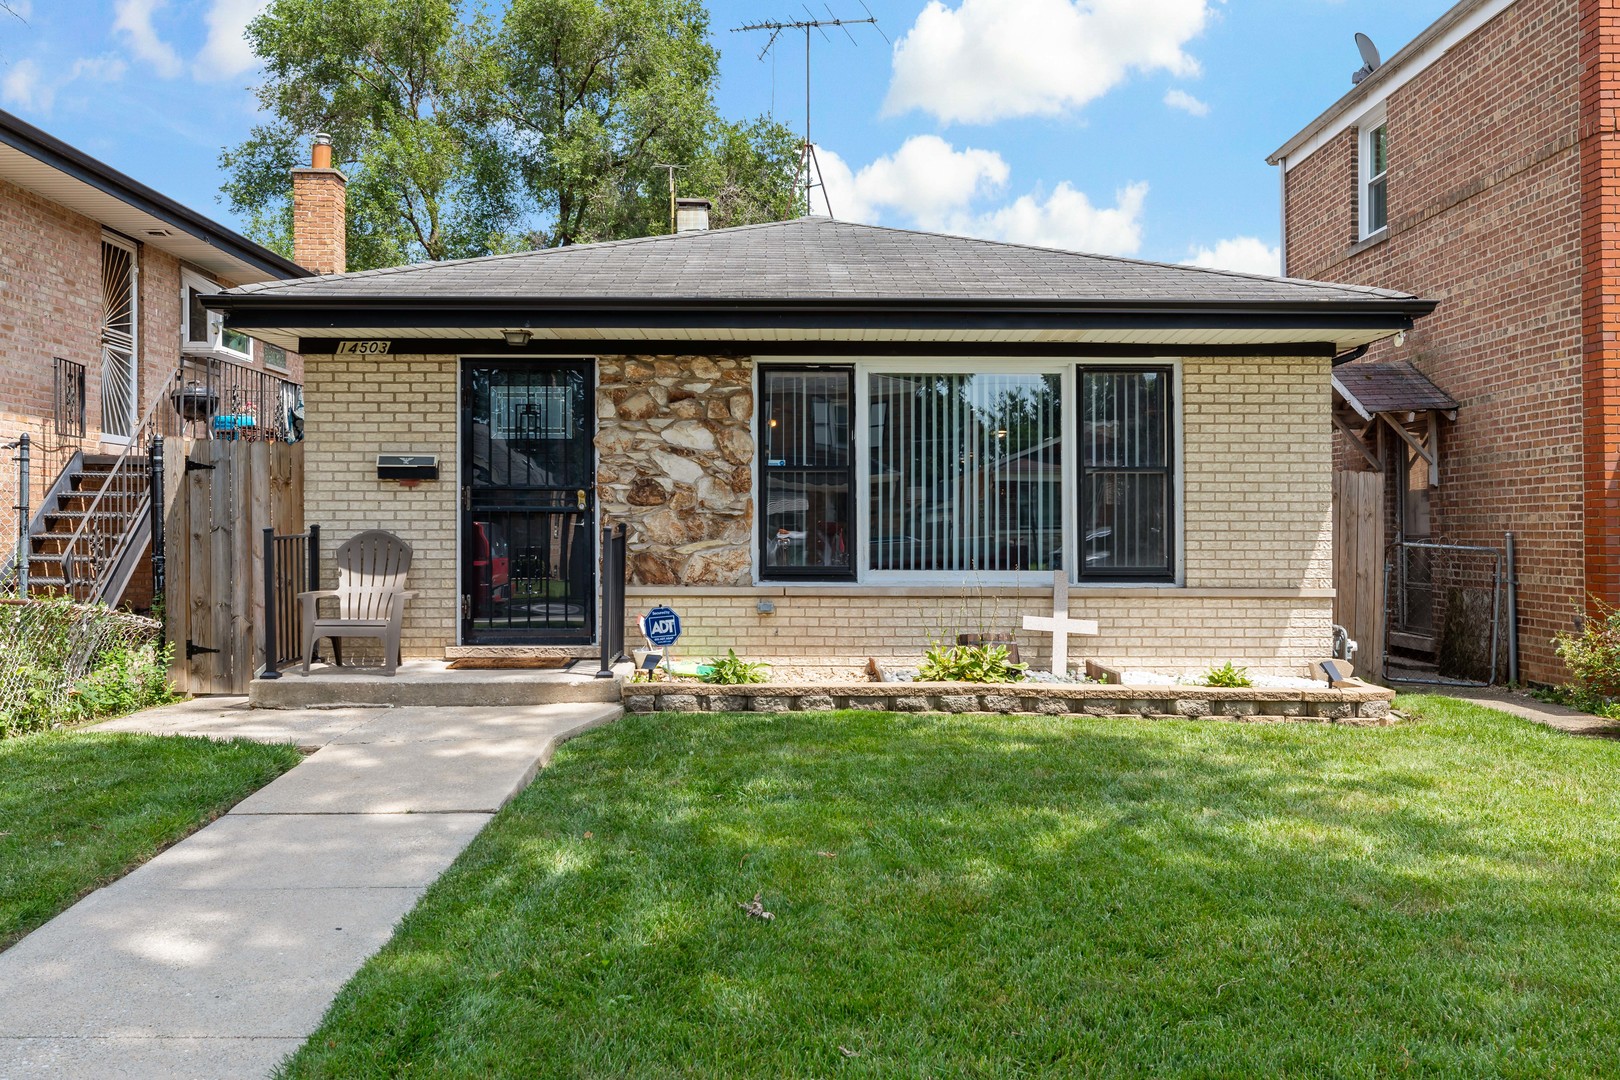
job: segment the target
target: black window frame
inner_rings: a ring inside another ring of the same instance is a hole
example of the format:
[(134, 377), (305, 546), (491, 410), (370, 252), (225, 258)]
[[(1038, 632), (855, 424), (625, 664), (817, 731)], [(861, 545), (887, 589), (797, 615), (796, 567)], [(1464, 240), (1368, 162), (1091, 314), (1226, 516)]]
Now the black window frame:
[[(1076, 534), (1074, 545), (1075, 580), (1080, 583), (1175, 584), (1179, 537), (1177, 472), (1178, 428), (1176, 369), (1173, 365), (1159, 364), (1128, 365), (1114, 364), (1082, 364), (1077, 366), (1075, 393), (1073, 451), (1076, 473)], [(1160, 467), (1088, 468), (1085, 459), (1085, 380), (1088, 372), (1114, 374), (1160, 374), (1163, 378), (1165, 418), (1164, 466)], [(1098, 473), (1162, 475), (1165, 479), (1164, 533), (1165, 561), (1162, 567), (1135, 567), (1088, 570), (1086, 560), (1086, 537), (1091, 528), (1087, 518), (1090, 505), (1091, 477)]]
[[(856, 416), (856, 367), (852, 364), (762, 364), (757, 366), (758, 376), (756, 391), (758, 426), (755, 437), (758, 466), (758, 497), (756, 505), (756, 537), (760, 581), (852, 581), (857, 580), (860, 550), (858, 499), (860, 495), (857, 454), (858, 430), (862, 428)], [(769, 559), (768, 513), (769, 481), (773, 472), (795, 473), (816, 472), (831, 476), (846, 475), (848, 492), (849, 556), (847, 568), (819, 566), (773, 566)], [(808, 469), (801, 466), (772, 466), (767, 451), (766, 435), (769, 418), (767, 381), (772, 375), (839, 373), (845, 377), (847, 385), (848, 419), (845, 426), (848, 442), (845, 466)]]

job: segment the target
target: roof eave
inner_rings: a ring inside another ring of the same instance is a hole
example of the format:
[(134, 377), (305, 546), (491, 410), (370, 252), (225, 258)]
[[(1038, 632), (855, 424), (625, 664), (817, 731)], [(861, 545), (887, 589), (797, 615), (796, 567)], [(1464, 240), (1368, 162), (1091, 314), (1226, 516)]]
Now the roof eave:
[(203, 242), (276, 278), (311, 277), (312, 272), (156, 191), (7, 112), (0, 110), (0, 142), (143, 212), (168, 223)]
[(1318, 133), (1354, 107), (1356, 103), (1373, 93), (1378, 87), (1412, 62), (1455, 25), (1489, 0), (1460, 0), (1360, 82), (1266, 158), (1268, 164), (1277, 165), (1290, 156)]
[(1414, 297), (1305, 301), (1075, 301), (1059, 303), (1048, 300), (734, 300), (678, 299), (644, 300), (405, 297), (338, 299), (223, 293), (204, 298), (205, 305), (224, 312), (228, 325), (244, 330), (294, 326), (434, 328), (474, 327), (771, 328), (785, 326), (847, 329), (861, 327), (923, 329), (1091, 328), (1115, 326), (1182, 328), (1295, 328), (1303, 330), (1361, 328), (1409, 329), (1413, 321), (1432, 312), (1438, 302)]

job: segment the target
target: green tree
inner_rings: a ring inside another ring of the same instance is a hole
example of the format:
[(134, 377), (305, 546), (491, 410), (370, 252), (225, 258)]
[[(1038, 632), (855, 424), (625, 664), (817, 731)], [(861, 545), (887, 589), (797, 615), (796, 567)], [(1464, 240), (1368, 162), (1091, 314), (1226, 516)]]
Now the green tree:
[(275, 0), (249, 28), (249, 40), (267, 67), (257, 96), (270, 119), (221, 157), (229, 176), (223, 190), (255, 238), (285, 252), (292, 246), (288, 170), (302, 163), (310, 134), (321, 129), (333, 135), (335, 159), (349, 176), (349, 264), (352, 269), (659, 233), (669, 229), (667, 181), (657, 164), (678, 164), (681, 191), (713, 199), (715, 226), (784, 219), (800, 212), (794, 189), (798, 142), (788, 128), (764, 118), (740, 124), (720, 117), (712, 99), (719, 55), (707, 40), (707, 13), (699, 0), (512, 0), (498, 22), (482, 14), (468, 18), (460, 0)]
[(350, 270), (475, 255), (503, 249), (521, 209), (506, 158), (487, 136), (475, 100), (468, 94), (471, 57), (468, 38), (485, 26), (482, 17), (466, 22), (460, 0), (276, 0), (248, 27), (248, 39), (267, 67), (256, 95), (269, 120), (253, 128), (247, 141), (221, 154), (228, 177), (223, 189), (233, 209), (248, 216), (250, 235), (285, 254), (291, 252), (290, 168), (307, 163), (309, 135), (322, 129), (333, 134), (334, 163), (348, 175), (348, 257)]
[(788, 129), (765, 119), (742, 125), (719, 118), (712, 100), (719, 54), (708, 40), (708, 15), (700, 0), (512, 0), (502, 23), (480, 41), (482, 87), (495, 126), (504, 132), (517, 174), (547, 222), (534, 239), (547, 246), (668, 232), (667, 183), (659, 163), (682, 165), (681, 190), (716, 198), (717, 224), (737, 224), (788, 217), (794, 212), (793, 183), (796, 143)]

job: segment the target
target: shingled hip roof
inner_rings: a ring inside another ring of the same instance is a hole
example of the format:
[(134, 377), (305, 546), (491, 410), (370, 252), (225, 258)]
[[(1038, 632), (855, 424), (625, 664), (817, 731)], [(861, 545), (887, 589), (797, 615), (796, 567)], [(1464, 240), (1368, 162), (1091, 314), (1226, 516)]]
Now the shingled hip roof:
[(719, 331), (718, 337), (809, 329), (848, 336), (868, 329), (884, 333), (1011, 333), (1100, 334), (1122, 327), (1143, 331), (1240, 331), (1263, 325), (1274, 339), (1359, 344), (1405, 328), (1434, 307), (1433, 302), (1385, 289), (1269, 277), (812, 218), (758, 225), (634, 239), (244, 286), (208, 299), (234, 327), (318, 337), (352, 328), (422, 333), (512, 326), (557, 331), (559, 337), (633, 330)]

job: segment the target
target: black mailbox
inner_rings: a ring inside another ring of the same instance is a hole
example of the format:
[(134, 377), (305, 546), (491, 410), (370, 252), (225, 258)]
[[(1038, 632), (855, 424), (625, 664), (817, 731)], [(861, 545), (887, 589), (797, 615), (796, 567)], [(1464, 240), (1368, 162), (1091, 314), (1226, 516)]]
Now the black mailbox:
[(380, 454), (377, 458), (377, 475), (379, 480), (405, 481), (437, 480), (439, 476), (438, 455), (424, 454)]

